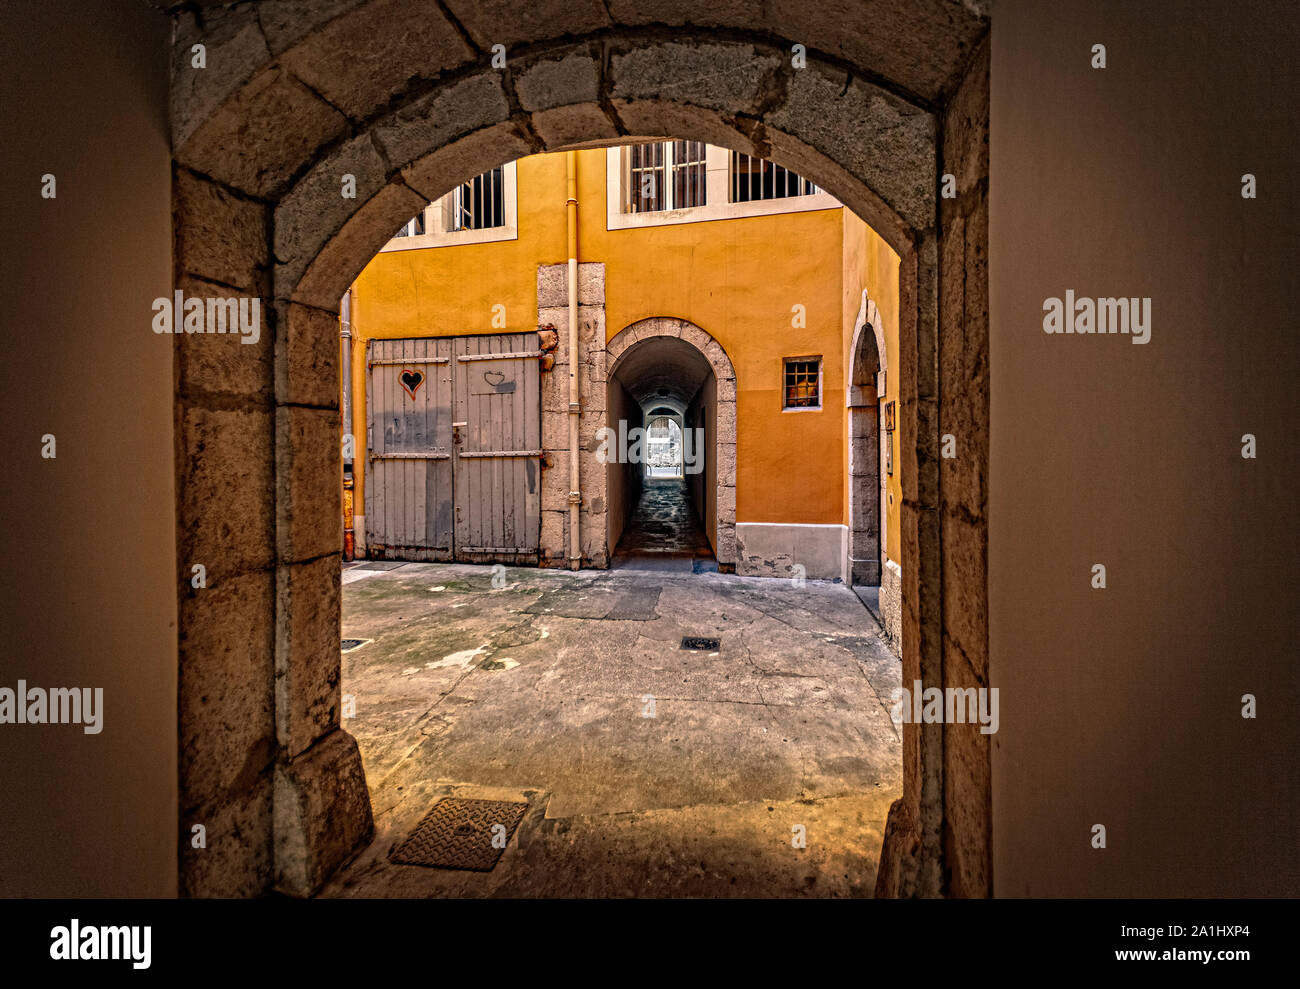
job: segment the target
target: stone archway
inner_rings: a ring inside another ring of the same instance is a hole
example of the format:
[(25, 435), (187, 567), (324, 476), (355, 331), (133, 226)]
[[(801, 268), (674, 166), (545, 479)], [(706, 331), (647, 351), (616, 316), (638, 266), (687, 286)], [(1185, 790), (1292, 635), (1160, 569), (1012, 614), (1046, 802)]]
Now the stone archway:
[[(462, 0), (431, 7), (406, 0), (336, 0), (295, 4), (184, 5), (175, 14), (172, 109), (175, 288), (197, 298), (260, 298), (265, 328), (257, 342), (201, 334), (176, 337), (177, 547), (180, 573), (201, 562), (209, 575), (206, 589), (183, 588), (179, 602), (181, 835), (204, 823), (209, 848), (180, 847), (181, 893), (192, 895), (310, 894), (368, 838), (372, 823), (357, 745), (342, 728), (339, 688), (339, 524), (338, 299), (369, 258), (414, 211), (481, 171), (525, 154), (655, 137), (689, 138), (775, 159), (824, 187), (875, 228), (900, 256), (904, 680), (969, 687), (987, 683), (987, 239), (988, 17), (972, 0), (882, 0), (870, 18), (846, 21), (836, 1), (720, 7), (672, 1), (645, 13), (627, 3), (557, 4), (501, 0), (487, 8)], [(904, 726), (904, 797), (891, 811), (878, 889), (892, 895), (987, 895), (990, 886), (988, 740), (968, 726)], [(962, 457), (940, 461), (939, 436), (960, 435)], [(942, 175), (955, 176), (956, 199), (936, 198)], [(206, 69), (192, 70), (191, 47), (206, 45)], [(496, 43), (509, 52), (505, 70), (490, 65)]]
[(720, 569), (734, 570), (736, 559), (735, 511), (736, 451), (736, 379), (732, 362), (721, 345), (707, 332), (688, 320), (671, 317), (650, 317), (633, 323), (614, 336), (606, 346), (607, 378), (613, 380), (625, 358), (652, 339), (679, 340), (695, 349), (711, 368), (716, 391), (713, 410), (709, 418), (713, 424), (711, 465), (714, 478), (712, 485), (716, 495), (714, 538), (715, 553)]

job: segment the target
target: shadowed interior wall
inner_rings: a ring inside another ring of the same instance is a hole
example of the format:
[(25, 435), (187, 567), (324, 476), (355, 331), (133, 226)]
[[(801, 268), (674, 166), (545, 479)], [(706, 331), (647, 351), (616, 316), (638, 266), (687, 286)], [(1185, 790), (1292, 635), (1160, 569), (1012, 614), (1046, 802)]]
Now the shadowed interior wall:
[[(4, 379), (0, 402), (6, 480), (0, 487), (0, 515), (5, 521), (6, 564), (0, 571), (0, 624), (7, 641), (0, 658), (0, 687), (103, 687), (103, 732), (88, 736), (78, 725), (0, 725), (0, 896), (174, 896), (177, 882), (177, 667), (173, 437), (173, 338), (153, 334), (151, 300), (171, 293), (170, 162), (167, 116), (167, 46), (171, 21), (144, 4), (86, 0), (75, 5), (11, 0), (0, 6), (0, 93), (4, 140), (0, 145), (5, 277), (0, 290)], [(56, 176), (56, 199), (41, 198), (41, 180), (46, 173)], [(57, 458), (41, 459), (41, 437), (54, 434)]]
[[(606, 488), (608, 536), (608, 548), (611, 555), (615, 550), (628, 521), (635, 510), (641, 491), (641, 464), (612, 462), (606, 465)], [(610, 378), (607, 383), (607, 425), (617, 437), (620, 421), (624, 421), (628, 432), (642, 425), (643, 417), (640, 409), (618, 380)], [(616, 444), (611, 444), (611, 452), (617, 452)]]
[[(1000, 0), (992, 33), (991, 287), (992, 435), (989, 578), (991, 675), (1001, 690), (1001, 726), (992, 747), (994, 888), (997, 895), (1294, 896), (1300, 889), (1300, 848), (1295, 840), (1297, 713), (1300, 696), (1294, 641), (1298, 451), (1295, 374), (1300, 362), (1294, 300), (1297, 199), (1294, 165), (1297, 20), (1291, 4), (1133, 4), (1117, 0), (1064, 4)], [(1136, 346), (1126, 337), (1050, 336), (1042, 331), (1043, 301), (1072, 289), (1080, 297), (1151, 297), (1151, 342)], [(1242, 719), (1242, 695), (1258, 697), (1258, 719)], [(1257, 176), (1258, 199), (1241, 197), (1243, 173)], [(1090, 68), (1092, 45), (1106, 44), (1107, 68)], [(1258, 458), (1242, 459), (1242, 435), (1257, 436)], [(1107, 827), (1107, 848), (1090, 847), (1094, 824)], [(1107, 588), (1092, 588), (1091, 567), (1107, 566)]]

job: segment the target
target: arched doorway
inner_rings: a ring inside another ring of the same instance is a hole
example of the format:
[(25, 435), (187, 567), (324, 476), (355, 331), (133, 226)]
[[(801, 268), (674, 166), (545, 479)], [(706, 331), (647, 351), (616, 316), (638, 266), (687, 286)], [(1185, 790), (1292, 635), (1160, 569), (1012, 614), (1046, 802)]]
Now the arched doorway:
[(884, 394), (885, 346), (879, 310), (865, 293), (851, 349), (850, 377), (847, 398), (849, 439), (850, 573), (853, 586), (880, 587), (883, 566), (883, 541), (885, 506), (883, 486), (885, 448), (881, 440), (881, 398)]
[[(734, 367), (723, 348), (705, 330), (686, 320), (669, 317), (651, 317), (628, 326), (610, 340), (606, 349), (608, 368), (606, 404), (609, 428), (618, 429), (621, 421), (629, 428), (649, 422), (655, 409), (662, 408), (681, 418), (684, 437), (683, 454), (688, 461), (680, 486), (690, 503), (681, 507), (695, 511), (720, 569), (733, 570), (735, 563), (736, 387)], [(639, 468), (611, 466), (606, 475), (606, 495), (609, 508), (608, 546), (612, 555), (649, 480)]]
[[(986, 521), (980, 495), (987, 470), (987, 18), (972, 5), (903, 2), (862, 24), (845, 21), (834, 3), (697, 15), (684, 7), (650, 28), (595, 7), (546, 8), (511, 2), (491, 18), (471, 5), (453, 4), (460, 16), (397, 0), (358, 0), (260, 18), (254, 5), (177, 13), (175, 65), (188, 67), (190, 45), (203, 40), (211, 70), (178, 76), (173, 95), (175, 286), (193, 298), (247, 294), (261, 300), (268, 331), (251, 347), (200, 335), (176, 338), (178, 566), (207, 565), (209, 589), (179, 597), (181, 834), (197, 823), (233, 838), (204, 851), (181, 847), (181, 892), (192, 895), (310, 894), (370, 836), (369, 798), (355, 743), (343, 729), (339, 691), (339, 525), (338, 300), (366, 261), (415, 211), (476, 174), (528, 153), (662, 136), (700, 140), (778, 161), (827, 189), (880, 233), (901, 256), (901, 445), (903, 465), (904, 681), (987, 676)], [(894, 895), (983, 895), (990, 889), (988, 739), (958, 726), (904, 725), (905, 796), (891, 812), (879, 889)], [(940, 431), (961, 431), (966, 457), (939, 463)], [(717, 554), (735, 559), (719, 499)], [(936, 192), (945, 173), (955, 177), (957, 197), (939, 204)], [(504, 72), (491, 64), (497, 42), (510, 53)]]
[(684, 478), (686, 465), (683, 447), (683, 430), (677, 418), (668, 410), (651, 410), (646, 429), (646, 451), (645, 472), (647, 477), (653, 479), (671, 478), (676, 479)]

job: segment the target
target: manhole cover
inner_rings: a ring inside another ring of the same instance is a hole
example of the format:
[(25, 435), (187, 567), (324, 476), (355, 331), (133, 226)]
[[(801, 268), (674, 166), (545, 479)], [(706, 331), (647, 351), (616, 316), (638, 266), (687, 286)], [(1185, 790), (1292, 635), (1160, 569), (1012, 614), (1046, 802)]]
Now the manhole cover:
[(373, 640), (363, 639), (341, 639), (341, 652), (347, 652), (355, 649)]
[(697, 637), (683, 637), (680, 648), (690, 650), (715, 651), (720, 648), (720, 640), (715, 638)]
[(447, 797), (439, 801), (390, 855), (390, 860), (397, 864), (487, 872), (494, 868), (527, 809), (527, 803), (454, 798)]

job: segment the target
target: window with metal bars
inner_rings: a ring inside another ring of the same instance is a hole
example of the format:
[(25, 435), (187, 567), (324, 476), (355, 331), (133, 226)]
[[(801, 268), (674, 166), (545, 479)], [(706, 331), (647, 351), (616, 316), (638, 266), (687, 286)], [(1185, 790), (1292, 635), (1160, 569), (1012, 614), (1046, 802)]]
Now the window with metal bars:
[(484, 229), (505, 226), (505, 204), (503, 167), (497, 167), (482, 174), (456, 188), (448, 198), (449, 213), (446, 228), (451, 231)]
[(627, 181), (625, 211), (631, 213), (657, 212), (705, 205), (707, 201), (706, 145), (702, 142), (688, 141), (669, 141), (635, 145), (627, 147)]
[(813, 183), (792, 171), (765, 159), (733, 151), (731, 159), (731, 203), (747, 202), (814, 194), (819, 190)]
[(784, 393), (783, 408), (789, 409), (806, 408), (821, 408), (821, 356), (810, 357), (788, 358), (784, 359)]

